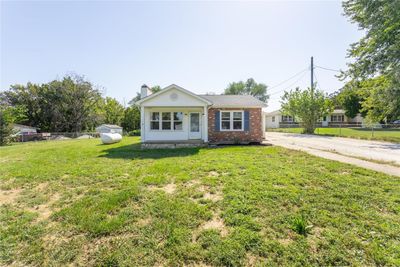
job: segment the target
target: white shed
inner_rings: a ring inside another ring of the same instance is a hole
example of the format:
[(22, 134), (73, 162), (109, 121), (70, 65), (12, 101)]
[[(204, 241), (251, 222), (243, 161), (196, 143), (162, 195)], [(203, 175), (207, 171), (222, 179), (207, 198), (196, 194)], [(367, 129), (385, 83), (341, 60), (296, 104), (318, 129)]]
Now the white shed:
[(122, 135), (123, 131), (123, 128), (117, 125), (105, 124), (99, 125), (101, 126), (96, 127), (96, 132), (101, 133), (118, 133)]
[(24, 125), (18, 124), (13, 124), (13, 129), (15, 133), (21, 135), (32, 134), (36, 134), (38, 128)]

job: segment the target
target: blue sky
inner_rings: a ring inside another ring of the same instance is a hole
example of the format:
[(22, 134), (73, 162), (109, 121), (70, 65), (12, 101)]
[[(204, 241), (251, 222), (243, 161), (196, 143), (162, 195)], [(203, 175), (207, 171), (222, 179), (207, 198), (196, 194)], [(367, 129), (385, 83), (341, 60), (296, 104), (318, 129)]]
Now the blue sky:
[[(156, 2), (106, 1), (1, 1), (1, 57), (0, 84), (3, 91), (11, 84), (31, 82), (43, 83), (72, 72), (84, 75), (88, 80), (104, 88), (105, 95), (115, 97), (122, 103), (134, 97), (142, 84), (166, 86), (174, 83), (197, 93), (215, 92), (220, 94), (230, 82), (244, 80), (250, 77), (271, 87), (278, 84), (309, 66), (310, 56), (314, 56), (315, 64), (334, 69), (346, 68), (346, 51), (351, 43), (357, 41), (363, 34), (343, 16), (340, 2)], [(279, 107), (279, 99), (284, 89), (310, 86), (310, 72), (306, 72), (271, 90), (270, 111)], [(316, 76), (320, 88), (327, 92), (333, 92), (343, 85), (336, 77), (334, 72), (316, 68)]]

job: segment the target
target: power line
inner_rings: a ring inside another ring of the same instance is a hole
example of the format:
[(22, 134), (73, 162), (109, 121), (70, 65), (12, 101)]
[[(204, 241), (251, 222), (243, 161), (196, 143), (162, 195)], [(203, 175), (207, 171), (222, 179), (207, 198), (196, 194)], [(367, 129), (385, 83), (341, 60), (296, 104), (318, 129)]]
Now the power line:
[(304, 69), (292, 76), (277, 84), (273, 86), (268, 88), (270, 90), (279, 86), (283, 84), (297, 76), (308, 70), (308, 67)]
[(296, 80), (296, 81), (285, 88), (276, 92), (275, 92), (271, 94), (268, 95), (272, 96), (270, 95), (275, 95), (275, 94), (279, 93), (288, 89), (294, 85), (302, 79), (303, 79), (306, 74), (307, 73), (303, 73), (303, 75)]
[(328, 68), (322, 67), (320, 66), (316, 66), (314, 67), (318, 68), (330, 71), (337, 72), (342, 72), (339, 70)]

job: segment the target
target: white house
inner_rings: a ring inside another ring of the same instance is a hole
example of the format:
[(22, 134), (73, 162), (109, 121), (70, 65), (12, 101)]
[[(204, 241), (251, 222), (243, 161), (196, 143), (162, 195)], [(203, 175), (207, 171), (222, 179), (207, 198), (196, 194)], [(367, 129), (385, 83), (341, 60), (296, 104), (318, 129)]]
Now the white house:
[(202, 143), (230, 143), (237, 142), (244, 143), (261, 142), (264, 134), (263, 127), (262, 108), (266, 106), (263, 102), (249, 95), (199, 95), (173, 84), (152, 95), (148, 86), (143, 85), (141, 89), (141, 100), (136, 102), (141, 111), (141, 143), (191, 143), (195, 142)]
[[(335, 109), (330, 115), (322, 117), (321, 122), (322, 126), (336, 125), (339, 124), (356, 125), (361, 126), (363, 122), (363, 117), (359, 113), (355, 118), (350, 118), (345, 115), (345, 111), (342, 109)], [(276, 110), (272, 112), (266, 113), (265, 114), (266, 128), (279, 128), (283, 124), (289, 125), (297, 122), (295, 120), (292, 116), (287, 115), (283, 115), (280, 110)]]
[(279, 111), (281, 110), (275, 110), (275, 111), (267, 113), (265, 113), (265, 124), (267, 129), (270, 128), (278, 128), (280, 127), (280, 123), (290, 124), (295, 122), (294, 118), (292, 116), (286, 115), (281, 115), (283, 114)]
[(123, 131), (123, 128), (117, 125), (105, 124), (99, 125), (101, 126), (96, 127), (96, 132), (101, 133), (118, 133), (122, 135)]
[(348, 117), (345, 115), (345, 111), (342, 109), (335, 109), (331, 114), (322, 118), (322, 126), (327, 126), (331, 124), (347, 124), (358, 125), (362, 125), (363, 121), (363, 116), (362, 118), (361, 114), (357, 114), (356, 117), (352, 118)]

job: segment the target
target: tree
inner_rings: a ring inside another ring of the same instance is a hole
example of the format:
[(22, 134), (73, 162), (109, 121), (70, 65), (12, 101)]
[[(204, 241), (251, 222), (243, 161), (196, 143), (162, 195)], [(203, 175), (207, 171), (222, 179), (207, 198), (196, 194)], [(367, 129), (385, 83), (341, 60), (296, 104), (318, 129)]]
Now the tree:
[(13, 123), (18, 122), (19, 122), (25, 119), (24, 114), (25, 111), (23, 107), (15, 107), (7, 106), (6, 104), (2, 103), (0, 105), (0, 146), (3, 146), (8, 144), (13, 133)]
[(124, 116), (122, 122), (122, 127), (123, 127), (125, 131), (129, 132), (131, 131), (140, 129), (140, 112), (138, 108), (139, 107), (133, 106), (126, 108), (124, 112)]
[(261, 83), (256, 83), (254, 79), (250, 78), (245, 82), (242, 81), (230, 83), (226, 89), (225, 88), (224, 94), (229, 95), (229, 94), (234, 95), (251, 95), (255, 97), (264, 102), (266, 102), (270, 98), (267, 94), (267, 87), (265, 84)]
[(339, 104), (345, 111), (345, 115), (350, 118), (353, 118), (357, 116), (357, 114), (361, 112), (361, 104), (362, 100), (363, 100), (359, 94), (359, 90), (355, 89), (353, 83), (349, 83), (344, 86), (344, 87), (339, 93), (336, 97), (337, 100)]
[(313, 90), (310, 88), (302, 91), (298, 88), (295, 89), (288, 92), (285, 91), (281, 101), (283, 113), (290, 115), (297, 119), (301, 124), (304, 129), (303, 133), (313, 134), (315, 129), (315, 125), (321, 117), (325, 116), (332, 112), (333, 108), (333, 103), (322, 91), (318, 90)]
[(61, 132), (79, 132), (83, 130), (92, 129), (101, 121), (101, 111), (100, 106), (102, 102), (102, 98), (100, 92), (89, 82), (79, 75), (67, 75), (61, 80), (54, 80), (45, 84), (35, 84), (29, 83), (25, 86), (21, 85), (12, 85), (9, 90), (2, 93), (1, 98), (4, 102), (11, 106), (22, 106), (26, 108), (26, 124), (40, 128), (44, 131)]
[[(355, 0), (348, 0), (343, 2), (344, 14), (349, 17), (351, 21), (358, 24), (359, 28), (365, 31), (365, 35), (357, 42), (351, 45), (348, 56), (354, 58), (353, 63), (348, 63), (348, 69), (340, 75), (342, 79), (350, 78), (353, 83), (360, 86), (357, 88), (368, 89), (359, 91), (365, 97), (360, 104), (365, 113), (368, 108), (367, 115), (374, 120), (393, 120), (400, 117), (400, 11), (400, 1), (386, 0), (375, 1)], [(372, 89), (370, 85), (376, 85), (377, 81), (379, 84), (378, 89)]]
[(124, 107), (115, 99), (110, 97), (106, 97), (103, 108), (104, 110), (104, 117), (105, 115), (104, 121), (105, 123), (112, 124), (121, 125), (122, 120), (124, 116)]

